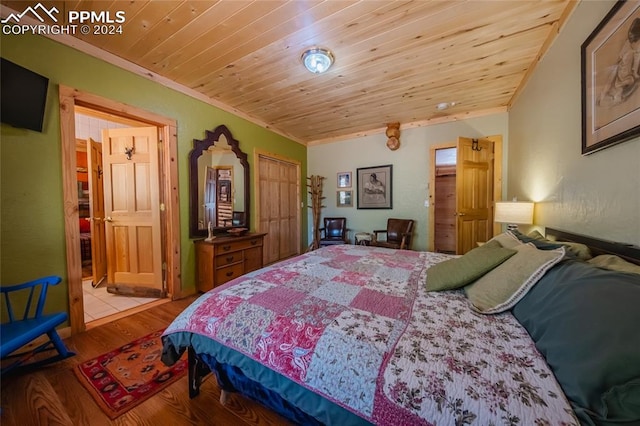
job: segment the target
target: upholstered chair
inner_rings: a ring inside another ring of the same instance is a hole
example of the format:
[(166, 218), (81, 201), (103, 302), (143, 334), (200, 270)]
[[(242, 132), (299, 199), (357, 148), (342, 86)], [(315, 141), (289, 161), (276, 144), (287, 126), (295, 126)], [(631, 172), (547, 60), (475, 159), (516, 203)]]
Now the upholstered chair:
[(324, 217), (324, 227), (320, 229), (321, 237), (320, 242), (320, 246), (324, 246), (340, 244), (348, 244), (348, 230), (346, 227), (346, 218), (342, 217)]
[[(405, 249), (410, 250), (412, 241), (412, 231), (414, 223), (414, 220), (408, 219), (403, 219), (389, 218), (387, 221), (387, 229), (383, 230), (373, 230), (373, 238), (370, 245), (395, 249)], [(378, 239), (380, 234), (386, 234), (386, 239), (382, 241)]]

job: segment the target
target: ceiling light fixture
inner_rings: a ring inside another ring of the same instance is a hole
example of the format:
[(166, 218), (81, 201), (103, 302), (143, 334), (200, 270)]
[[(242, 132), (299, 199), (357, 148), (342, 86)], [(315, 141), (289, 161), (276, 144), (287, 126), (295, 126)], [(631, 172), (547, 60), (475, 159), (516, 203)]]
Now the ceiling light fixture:
[(445, 110), (456, 105), (456, 102), (442, 102), (436, 105), (436, 109), (441, 110)]
[(326, 72), (334, 62), (334, 56), (329, 50), (320, 48), (312, 48), (307, 50), (303, 53), (301, 58), (304, 65), (310, 72), (318, 74)]

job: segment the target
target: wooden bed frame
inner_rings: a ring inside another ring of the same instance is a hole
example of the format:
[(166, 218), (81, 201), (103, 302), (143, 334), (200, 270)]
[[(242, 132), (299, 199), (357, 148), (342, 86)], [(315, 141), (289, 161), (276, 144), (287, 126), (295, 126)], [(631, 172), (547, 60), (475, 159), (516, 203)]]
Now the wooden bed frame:
[[(634, 264), (640, 265), (640, 246), (629, 244), (610, 241), (573, 233), (552, 228), (545, 228), (546, 237), (550, 240), (580, 243), (588, 246), (593, 256), (605, 254), (610, 254), (618, 256)], [(211, 373), (209, 367), (200, 359), (191, 346), (189, 346), (188, 351), (189, 397), (193, 398), (200, 394), (200, 386), (204, 377)], [(221, 389), (220, 402), (224, 405), (230, 392)]]

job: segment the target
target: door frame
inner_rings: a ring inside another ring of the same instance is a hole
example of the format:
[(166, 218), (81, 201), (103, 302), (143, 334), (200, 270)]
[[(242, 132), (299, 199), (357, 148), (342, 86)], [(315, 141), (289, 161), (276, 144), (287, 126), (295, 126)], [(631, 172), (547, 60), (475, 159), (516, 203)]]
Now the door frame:
[(61, 157), (63, 184), (63, 198), (69, 302), (69, 316), (71, 335), (85, 330), (83, 293), (82, 288), (82, 269), (80, 247), (78, 200), (76, 179), (75, 106), (81, 106), (156, 126), (159, 130), (161, 150), (159, 161), (160, 182), (161, 224), (165, 285), (170, 299), (174, 300), (185, 296), (181, 283), (181, 259), (177, 151), (177, 124), (176, 120), (138, 108), (66, 86), (59, 85), (59, 98), (61, 141)]
[[(457, 141), (453, 141), (430, 146), (430, 160), (429, 195), (429, 205), (428, 212), (429, 216), (427, 233), (429, 237), (427, 250), (432, 252), (435, 248), (435, 155), (436, 149), (457, 148)], [(493, 202), (502, 200), (502, 184), (503, 178), (502, 174), (503, 148), (503, 138), (501, 134), (483, 137), (485, 139), (491, 140), (494, 144), (493, 191)], [(493, 234), (495, 235), (500, 232), (502, 226), (494, 222), (493, 229)]]

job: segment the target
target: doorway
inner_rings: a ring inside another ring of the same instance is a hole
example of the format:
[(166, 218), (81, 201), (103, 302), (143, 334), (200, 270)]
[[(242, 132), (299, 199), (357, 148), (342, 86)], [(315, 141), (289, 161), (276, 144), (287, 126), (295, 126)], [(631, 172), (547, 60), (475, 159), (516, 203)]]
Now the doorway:
[[(156, 150), (158, 159), (156, 167), (158, 175), (156, 192), (158, 196), (159, 204), (156, 213), (159, 217), (161, 264), (162, 273), (159, 278), (169, 297), (161, 301), (145, 305), (145, 309), (159, 303), (173, 299), (184, 297), (180, 281), (180, 247), (178, 191), (177, 178), (177, 141), (175, 120), (91, 94), (60, 85), (59, 90), (61, 126), (62, 164), (67, 267), (71, 334), (86, 330), (82, 280), (82, 262), (79, 226), (79, 196), (78, 198), (75, 115), (76, 108), (86, 108), (95, 112), (125, 119), (153, 127), (159, 139)], [(131, 313), (141, 309), (134, 309), (126, 312)]]
[(502, 136), (490, 136), (485, 138), (475, 139), (460, 137), (457, 141), (434, 146), (430, 148), (431, 164), (429, 190), (429, 251), (455, 254), (463, 254), (492, 237), (500, 228), (493, 223), (493, 209), (495, 200), (500, 200), (502, 191)]
[(263, 264), (266, 265), (297, 255), (301, 253), (300, 230), (301, 226), (300, 197), (300, 163), (277, 155), (255, 150), (255, 158), (256, 170), (255, 183), (257, 203), (257, 219), (258, 231), (267, 233), (264, 239), (263, 252)]
[[(75, 106), (76, 151), (80, 224), (80, 234), (82, 269), (83, 305), (85, 324), (154, 302), (162, 298), (162, 294), (134, 292), (124, 292), (113, 286), (115, 258), (107, 249), (107, 232), (112, 230), (104, 219), (114, 213), (105, 214), (105, 184), (108, 182), (103, 160), (103, 143), (105, 130), (112, 133), (118, 128), (128, 133), (127, 129), (145, 127), (145, 123), (79, 106)], [(160, 257), (159, 246), (157, 256)], [(107, 277), (110, 270), (112, 275)], [(111, 191), (106, 191), (109, 196)]]

